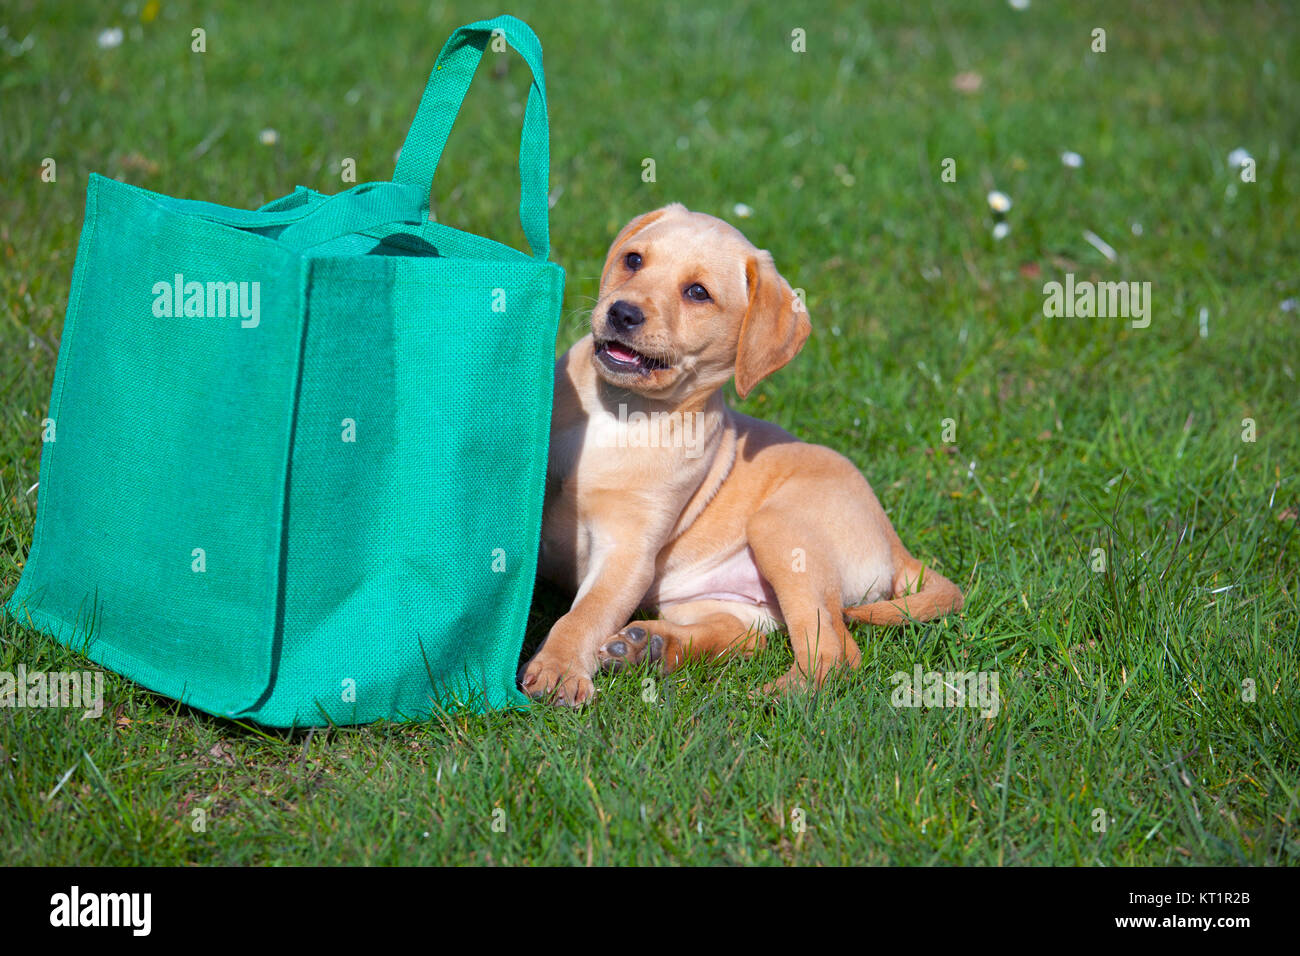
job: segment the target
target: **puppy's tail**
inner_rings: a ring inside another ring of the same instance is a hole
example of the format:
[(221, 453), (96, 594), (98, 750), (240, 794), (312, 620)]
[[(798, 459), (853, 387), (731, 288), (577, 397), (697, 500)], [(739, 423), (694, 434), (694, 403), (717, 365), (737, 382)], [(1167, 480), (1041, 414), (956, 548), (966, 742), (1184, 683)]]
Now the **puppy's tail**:
[[(908, 556), (902, 569), (894, 580), (894, 599), (843, 608), (843, 615), (850, 619), (876, 625), (900, 625), (910, 620), (928, 621), (960, 610), (964, 602), (963, 593), (952, 581)], [(913, 586), (919, 582), (921, 587), (913, 592)]]

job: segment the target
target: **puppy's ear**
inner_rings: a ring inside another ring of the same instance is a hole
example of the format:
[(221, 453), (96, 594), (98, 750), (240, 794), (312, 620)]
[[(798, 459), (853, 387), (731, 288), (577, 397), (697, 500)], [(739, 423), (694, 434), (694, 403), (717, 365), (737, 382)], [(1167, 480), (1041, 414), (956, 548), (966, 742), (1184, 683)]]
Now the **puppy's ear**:
[(811, 325), (802, 301), (796, 298), (788, 283), (779, 275), (768, 252), (760, 251), (748, 259), (746, 269), (749, 298), (747, 311), (740, 330), (735, 369), (735, 383), (738, 394), (744, 399), (760, 380), (783, 367), (799, 352), (811, 332)]
[(671, 213), (688, 211), (681, 203), (672, 204), (644, 214), (633, 219), (619, 232), (609, 249), (601, 277), (601, 286), (603, 287), (613, 264), (617, 260), (621, 247), (630, 239), (642, 230), (660, 219)]

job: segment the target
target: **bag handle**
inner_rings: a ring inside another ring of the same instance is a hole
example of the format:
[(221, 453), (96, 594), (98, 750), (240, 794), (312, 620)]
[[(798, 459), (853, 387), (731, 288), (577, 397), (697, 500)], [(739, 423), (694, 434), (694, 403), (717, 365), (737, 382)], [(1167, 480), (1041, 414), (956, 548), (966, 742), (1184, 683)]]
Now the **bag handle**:
[(520, 144), (519, 163), (521, 194), (519, 209), (520, 222), (534, 258), (549, 259), (548, 193), (549, 137), (541, 43), (526, 23), (512, 16), (504, 15), (462, 26), (454, 32), (440, 52), (396, 164), (393, 182), (418, 184), (428, 198), (442, 152), (486, 46), (495, 34), (503, 37), (522, 57), (532, 73)]
[(419, 226), (425, 221), (427, 213), (427, 196), (414, 185), (382, 182), (362, 184), (344, 192), (336, 194), (315, 205), (308, 214), (291, 223), (278, 236), (276, 241), (295, 251), (302, 251), (338, 238), (393, 223), (404, 222)]
[[(427, 196), (414, 186), (387, 182), (361, 184), (347, 191), (329, 196), (314, 195), (303, 187), (256, 210), (236, 209), (202, 201), (159, 196), (160, 203), (172, 211), (239, 229), (256, 230), (286, 226), (275, 239), (298, 251), (347, 235), (398, 222), (422, 225), (427, 217)], [(299, 197), (304, 200), (291, 205), (286, 205)]]
[[(318, 205), (302, 203), (285, 208), (281, 204), (297, 196), (298, 191), (255, 210), (239, 209), (199, 200), (181, 199), (153, 194), (154, 199), (161, 205), (171, 211), (242, 229), (256, 229), (290, 224), (300, 220), (314, 211)], [(298, 187), (299, 192), (305, 187)]]

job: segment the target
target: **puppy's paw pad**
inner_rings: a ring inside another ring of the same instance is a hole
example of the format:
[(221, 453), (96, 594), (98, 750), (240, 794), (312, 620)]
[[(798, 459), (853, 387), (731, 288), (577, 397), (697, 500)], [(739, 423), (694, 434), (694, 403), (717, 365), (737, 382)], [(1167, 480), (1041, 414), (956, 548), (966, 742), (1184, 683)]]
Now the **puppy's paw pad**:
[(645, 661), (662, 661), (667, 643), (663, 636), (648, 629), (642, 625), (630, 625), (615, 635), (598, 650), (597, 656), (603, 668), (609, 670), (621, 670), (624, 666), (633, 665)]
[(603, 669), (617, 671), (626, 666), (633, 665), (645, 659), (648, 633), (643, 626), (629, 626), (620, 631), (598, 649), (597, 658)]

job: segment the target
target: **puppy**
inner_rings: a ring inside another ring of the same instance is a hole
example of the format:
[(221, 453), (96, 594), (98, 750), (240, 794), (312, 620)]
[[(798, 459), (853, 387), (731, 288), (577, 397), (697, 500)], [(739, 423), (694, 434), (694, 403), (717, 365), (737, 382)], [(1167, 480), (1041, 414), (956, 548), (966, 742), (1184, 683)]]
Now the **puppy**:
[[(527, 694), (576, 707), (592, 699), (596, 670), (651, 660), (668, 673), (687, 659), (753, 653), (779, 626), (788, 629), (795, 665), (765, 692), (819, 685), (836, 666), (857, 666), (860, 654), (843, 618), (881, 625), (931, 619), (961, 609), (963, 593), (945, 577), (921, 565), (904, 547), (867, 482), (850, 461), (828, 448), (802, 443), (777, 426), (728, 409), (721, 388), (732, 375), (741, 398), (797, 354), (812, 330), (806, 311), (769, 256), (720, 219), (674, 204), (636, 218), (618, 234), (607, 257), (589, 334), (558, 360), (540, 562), (542, 576), (577, 592), (574, 603), (519, 674)], [(639, 608), (657, 609), (656, 620), (627, 622)]]

